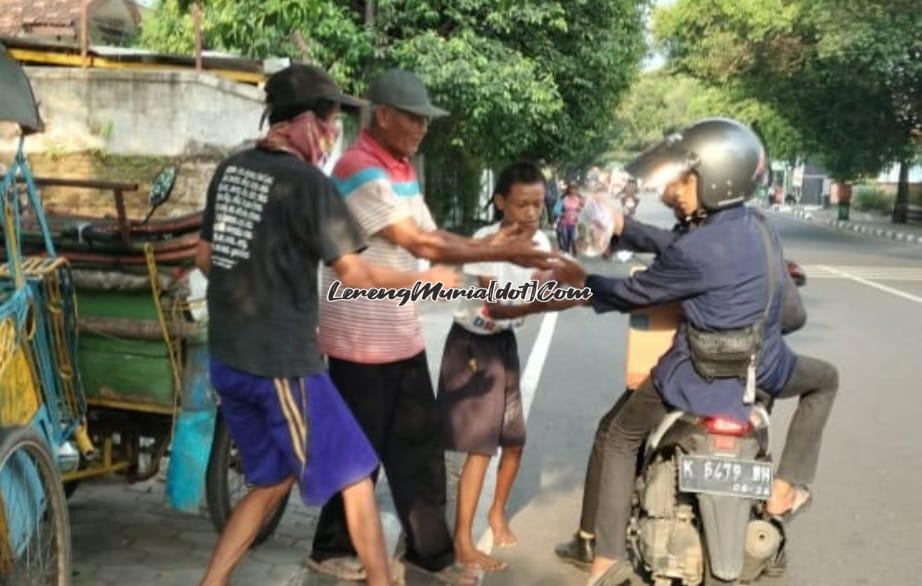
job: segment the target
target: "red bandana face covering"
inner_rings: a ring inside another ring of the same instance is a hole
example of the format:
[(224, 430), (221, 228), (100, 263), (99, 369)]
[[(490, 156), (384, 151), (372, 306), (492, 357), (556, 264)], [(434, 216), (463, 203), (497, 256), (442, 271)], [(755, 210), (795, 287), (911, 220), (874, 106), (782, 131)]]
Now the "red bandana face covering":
[(303, 160), (316, 166), (322, 166), (333, 147), (338, 137), (338, 127), (319, 118), (312, 111), (308, 111), (290, 120), (273, 125), (266, 136), (257, 143), (260, 148), (268, 150), (291, 152)]

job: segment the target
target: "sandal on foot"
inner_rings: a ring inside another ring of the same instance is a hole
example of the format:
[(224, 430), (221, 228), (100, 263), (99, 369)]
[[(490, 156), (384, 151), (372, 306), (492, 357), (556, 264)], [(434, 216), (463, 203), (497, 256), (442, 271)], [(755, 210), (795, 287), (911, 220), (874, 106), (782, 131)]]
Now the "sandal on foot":
[(322, 574), (334, 577), (340, 580), (358, 582), (362, 582), (366, 580), (366, 572), (361, 562), (357, 557), (349, 556), (329, 558), (322, 561), (318, 561), (309, 556), (304, 561), (305, 565), (313, 571)]
[(389, 575), (390, 583), (394, 586), (402, 586), (406, 584), (406, 569), (403, 563), (399, 560), (395, 558), (391, 558), (388, 560), (389, 564)]
[(440, 582), (454, 586), (471, 586), (479, 584), (483, 575), (483, 571), (478, 569), (470, 568), (461, 564), (456, 563), (445, 567), (437, 571), (432, 571), (412, 563), (408, 561), (404, 560), (404, 564), (408, 569), (436, 580)]
[(768, 516), (776, 520), (786, 523), (791, 522), (794, 518), (808, 510), (812, 504), (812, 494), (808, 488), (803, 486), (795, 486), (793, 489), (795, 493), (794, 501), (790, 509), (780, 514), (773, 514), (766, 512)]
[(589, 586), (621, 586), (632, 583), (635, 573), (631, 564), (625, 561), (618, 561), (613, 564), (602, 574), (594, 579), (590, 579)]

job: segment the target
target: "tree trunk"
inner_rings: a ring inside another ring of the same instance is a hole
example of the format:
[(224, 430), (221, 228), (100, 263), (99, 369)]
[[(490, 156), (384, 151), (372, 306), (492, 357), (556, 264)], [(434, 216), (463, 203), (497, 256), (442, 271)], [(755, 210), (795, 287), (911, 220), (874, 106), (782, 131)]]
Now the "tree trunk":
[(909, 170), (910, 166), (907, 160), (900, 161), (900, 167), (897, 192), (892, 215), (892, 223), (907, 223), (908, 219), (909, 193)]

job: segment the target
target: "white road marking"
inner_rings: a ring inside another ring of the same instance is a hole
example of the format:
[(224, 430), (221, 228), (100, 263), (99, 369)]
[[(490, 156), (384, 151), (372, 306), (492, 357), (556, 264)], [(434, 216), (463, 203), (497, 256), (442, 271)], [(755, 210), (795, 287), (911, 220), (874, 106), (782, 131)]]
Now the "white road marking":
[(808, 280), (812, 278), (821, 279), (835, 279), (850, 278), (829, 270), (834, 269), (841, 272), (847, 273), (851, 276), (874, 281), (893, 281), (916, 282), (922, 281), (922, 267), (870, 266), (853, 266), (837, 265), (832, 267), (825, 265), (805, 265), (803, 270), (807, 273)]
[(819, 265), (819, 268), (842, 278), (848, 279), (913, 302), (922, 304), (922, 298), (875, 282), (870, 280), (836, 268), (823, 265)]
[[(544, 315), (539, 331), (520, 378), (520, 385), (523, 411), (526, 422), (535, 396), (540, 378), (551, 344), (558, 317), (558, 312), (552, 312)], [(492, 550), (493, 542), (493, 536), (486, 519), (489, 505), (492, 501), (495, 492), (496, 474), (498, 463), (498, 458), (493, 458), (486, 476), (478, 505), (478, 513), (475, 522), (475, 533), (478, 526), (486, 527), (477, 542), (477, 548), (489, 554)]]

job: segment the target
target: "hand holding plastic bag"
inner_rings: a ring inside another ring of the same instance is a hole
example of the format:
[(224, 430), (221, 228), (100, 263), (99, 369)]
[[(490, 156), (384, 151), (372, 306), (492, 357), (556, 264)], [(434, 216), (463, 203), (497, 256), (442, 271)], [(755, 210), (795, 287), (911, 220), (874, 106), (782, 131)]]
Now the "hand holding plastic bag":
[(611, 203), (598, 196), (589, 196), (577, 219), (575, 240), (577, 253), (582, 256), (595, 257), (600, 256), (609, 246), (614, 230), (614, 221), (615, 210)]

